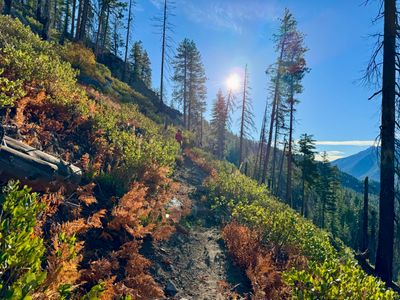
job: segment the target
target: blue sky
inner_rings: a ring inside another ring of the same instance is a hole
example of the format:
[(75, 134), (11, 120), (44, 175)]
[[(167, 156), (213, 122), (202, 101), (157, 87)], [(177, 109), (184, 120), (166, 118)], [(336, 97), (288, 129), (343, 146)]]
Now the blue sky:
[[(301, 101), (297, 108), (296, 119), (296, 138), (303, 133), (313, 134), (317, 141), (319, 151), (329, 151), (332, 159), (356, 153), (368, 147), (378, 136), (379, 118), (379, 99), (368, 101), (368, 97), (373, 93), (373, 88), (361, 85), (360, 79), (371, 54), (374, 41), (369, 35), (381, 30), (381, 24), (371, 24), (378, 11), (377, 1), (373, 1), (367, 7), (363, 5), (364, 0), (234, 0), (175, 0), (174, 16), (171, 21), (174, 25), (174, 31), (171, 35), (175, 42), (173, 49), (185, 37), (193, 39), (201, 52), (208, 79), (208, 107), (210, 111), (217, 89), (226, 89), (225, 82), (232, 72), (241, 74), (245, 64), (249, 65), (251, 92), (256, 120), (259, 129), (267, 94), (268, 79), (265, 74), (266, 68), (275, 61), (276, 55), (271, 38), (279, 25), (279, 18), (287, 7), (298, 21), (298, 27), (306, 36), (306, 44), (309, 49), (306, 58), (311, 71), (304, 79), (304, 92), (297, 97)], [(152, 62), (153, 72), (153, 86), (159, 87), (160, 51), (160, 37), (152, 19), (161, 14), (162, 0), (137, 0), (132, 41), (141, 40), (148, 51)], [(170, 96), (172, 82), (166, 85)], [(232, 130), (237, 131), (237, 123), (233, 121)], [(254, 132), (254, 138), (258, 138), (260, 132)]]

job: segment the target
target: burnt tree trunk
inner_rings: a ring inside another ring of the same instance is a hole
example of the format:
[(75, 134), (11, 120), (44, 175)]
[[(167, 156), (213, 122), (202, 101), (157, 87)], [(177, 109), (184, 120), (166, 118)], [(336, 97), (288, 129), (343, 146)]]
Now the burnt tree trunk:
[(369, 184), (368, 177), (366, 177), (364, 183), (364, 196), (363, 209), (362, 230), (362, 235), (361, 252), (367, 253), (368, 251), (369, 242), (368, 237), (369, 239), (368, 230), (368, 215), (369, 201), (368, 197), (369, 189)]
[(75, 22), (76, 6), (76, 0), (74, 0), (72, 1), (72, 5), (71, 22), (71, 28), (70, 35), (72, 39), (74, 36), (75, 26)]
[(126, 40), (125, 47), (124, 69), (123, 74), (123, 78), (126, 83), (127, 81), (127, 74), (128, 56), (128, 51), (129, 45), (130, 31), (132, 16), (132, 0), (130, 0), (129, 3), (128, 19), (127, 28)]
[(11, 13), (12, 4), (12, 0), (4, 0), (4, 4), (3, 13), (5, 15), (10, 15)]
[(381, 138), (381, 158), (380, 179), (381, 185), (380, 192), (379, 215), (379, 224), (378, 243), (376, 261), (376, 272), (379, 277), (388, 284), (392, 282), (393, 247), (394, 235), (394, 203), (395, 197), (394, 184), (395, 162), (395, 121), (396, 69), (396, 0), (384, 0), (384, 25), (383, 58), (382, 101)]
[(42, 37), (44, 40), (48, 40), (49, 39), (49, 35), (51, 22), (51, 5), (50, 0), (45, 0), (44, 9), (44, 16), (42, 19), (43, 30), (42, 31)]
[(281, 195), (282, 191), (282, 176), (284, 163), (284, 159), (286, 154), (287, 143), (285, 140), (285, 142), (281, 158), (279, 172), (278, 179), (279, 181), (277, 185), (277, 190), (276, 194), (279, 196)]
[(292, 207), (293, 207), (292, 198), (292, 155), (293, 133), (294, 110), (293, 87), (293, 81), (292, 83), (290, 99), (290, 114), (289, 135), (288, 147), (287, 162), (287, 172), (286, 193), (286, 200), (288, 204)]
[(167, 0), (164, 0), (164, 6), (163, 23), (162, 42), (162, 50), (161, 65), (160, 84), (160, 109), (162, 109), (164, 100), (163, 98), (164, 80), (164, 69), (165, 57), (166, 37), (166, 31), (167, 11)]
[(246, 104), (247, 106), (246, 99), (247, 79), (247, 66), (246, 64), (245, 71), (244, 81), (243, 90), (242, 109), (241, 116), (240, 137), (239, 154), (239, 170), (241, 167), (241, 165), (243, 161), (243, 154), (244, 134), (245, 122)]

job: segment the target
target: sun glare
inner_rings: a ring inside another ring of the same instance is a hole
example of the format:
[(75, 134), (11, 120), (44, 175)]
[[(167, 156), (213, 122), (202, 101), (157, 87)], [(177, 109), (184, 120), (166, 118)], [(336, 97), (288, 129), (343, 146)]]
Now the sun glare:
[(240, 76), (238, 74), (234, 73), (230, 75), (226, 81), (226, 83), (228, 90), (234, 91), (239, 89), (241, 83)]

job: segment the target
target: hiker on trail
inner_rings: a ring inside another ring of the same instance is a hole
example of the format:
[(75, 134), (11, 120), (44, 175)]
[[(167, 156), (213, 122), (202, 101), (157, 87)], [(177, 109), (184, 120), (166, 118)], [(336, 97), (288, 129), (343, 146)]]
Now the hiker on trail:
[(179, 128), (175, 136), (176, 141), (179, 143), (181, 150), (182, 148), (183, 137), (182, 132)]

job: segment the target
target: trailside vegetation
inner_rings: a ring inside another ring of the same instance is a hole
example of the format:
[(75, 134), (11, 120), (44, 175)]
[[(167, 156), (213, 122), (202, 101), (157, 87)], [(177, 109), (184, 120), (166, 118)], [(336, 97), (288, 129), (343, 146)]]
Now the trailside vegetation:
[[(5, 125), (18, 127), (18, 138), (28, 144), (60, 156), (68, 162), (78, 165), (84, 172), (83, 184), (73, 192), (62, 189), (57, 192), (34, 194), (20, 184), (12, 183), (5, 188), (1, 197), (0, 232), (1, 254), (0, 298), (5, 299), (27, 299), (31, 298), (50, 299), (152, 299), (163, 296), (163, 291), (147, 271), (151, 262), (139, 253), (143, 237), (150, 236), (155, 240), (167, 238), (175, 229), (174, 225), (185, 212), (167, 205), (181, 187), (168, 178), (174, 168), (178, 146), (174, 139), (174, 128), (164, 128), (139, 112), (135, 104), (121, 102), (121, 90), (133, 97), (144, 97), (110, 75), (112, 87), (104, 94), (92, 87), (83, 87), (76, 82), (79, 71), (103, 81), (103, 72), (109, 72), (104, 66), (97, 64), (91, 51), (69, 43), (63, 46), (42, 40), (17, 20), (0, 16), (0, 67), (2, 71), (1, 83), (2, 107), (6, 109)], [(188, 199), (179, 199), (188, 207)]]
[(331, 234), (318, 228), (314, 224), (274, 197), (266, 187), (259, 184), (254, 180), (242, 174), (231, 164), (216, 161), (209, 155), (200, 150), (194, 150), (186, 154), (196, 163), (205, 170), (212, 170), (209, 177), (205, 182), (208, 195), (208, 200), (216, 212), (227, 224), (223, 231), (225, 242), (238, 264), (244, 266), (253, 286), (255, 299), (275, 298), (278, 294), (280, 299), (399, 299), (398, 294), (385, 288), (384, 283), (378, 279), (365, 273), (358, 265), (351, 250), (343, 245), (340, 240), (332, 238)]

